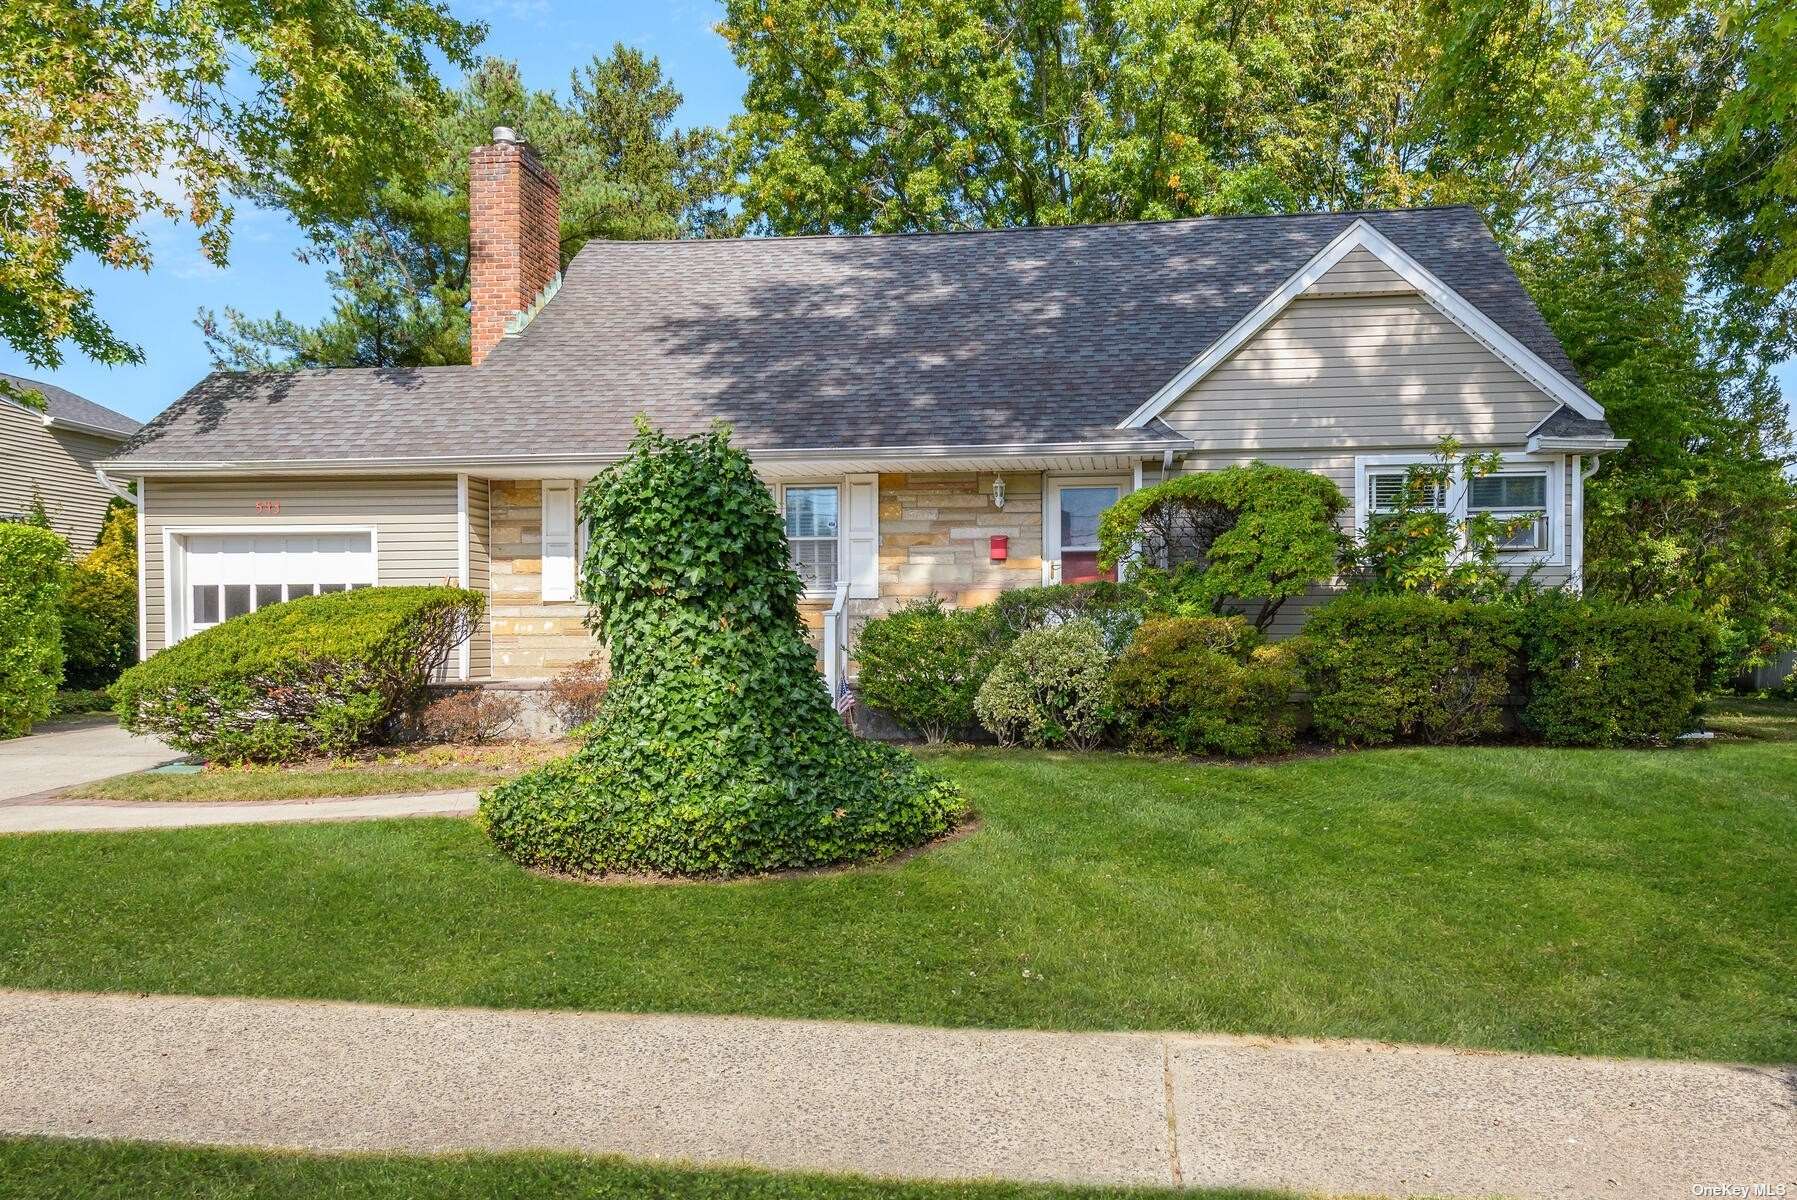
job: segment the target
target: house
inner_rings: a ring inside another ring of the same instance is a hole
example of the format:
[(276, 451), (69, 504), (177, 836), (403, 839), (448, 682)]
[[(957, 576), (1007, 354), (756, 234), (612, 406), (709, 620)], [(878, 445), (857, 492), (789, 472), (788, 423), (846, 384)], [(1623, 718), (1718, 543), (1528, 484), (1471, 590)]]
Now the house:
[(1502, 473), (1443, 502), (1537, 516), (1505, 554), (1551, 582), (1580, 576), (1583, 482), (1618, 441), (1477, 213), (1467, 208), (1234, 218), (931, 235), (590, 243), (558, 273), (558, 186), (528, 147), (503, 128), (471, 160), (472, 367), (209, 375), (104, 466), (142, 485), (144, 654), (239, 612), (315, 590), (452, 580), (490, 593), (490, 614), (453, 666), (466, 679), (539, 678), (591, 650), (575, 594), (578, 487), (626, 449), (637, 414), (676, 434), (727, 421), (779, 501), (831, 674), (855, 620), (931, 592), (971, 605), (1009, 588), (1096, 575), (1095, 519), (1118, 496), (1169, 475), (1261, 459), (1326, 473), (1353, 499), (1356, 522), (1389, 501), (1407, 463), (1426, 461), (1441, 435), (1504, 454)]
[[(115, 494), (103, 485), (95, 464), (114, 455), (140, 426), (137, 421), (61, 388), (14, 375), (0, 374), (0, 379), (14, 394), (0, 391), (0, 519), (14, 519), (28, 513), (35, 502), (41, 502), (53, 527), (79, 552), (96, 544), (106, 511)], [(45, 398), (44, 410), (27, 407), (15, 393), (32, 391)]]

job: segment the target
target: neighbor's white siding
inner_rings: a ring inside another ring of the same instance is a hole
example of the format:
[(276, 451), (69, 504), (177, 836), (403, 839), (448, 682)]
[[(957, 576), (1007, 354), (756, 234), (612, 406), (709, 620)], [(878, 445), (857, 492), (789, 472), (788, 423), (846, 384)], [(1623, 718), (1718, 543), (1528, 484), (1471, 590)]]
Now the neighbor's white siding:
[[(380, 585), (454, 584), (459, 578), (459, 522), (456, 478), (332, 479), (151, 479), (143, 512), (145, 643), (149, 654), (163, 647), (167, 637), (165, 533), (172, 528), (202, 527), (278, 533), (285, 527), (374, 527), (377, 540), (377, 580)], [(258, 511), (258, 502), (277, 502), (280, 511)]]
[(41, 498), (54, 529), (65, 536), (78, 554), (94, 547), (112, 495), (99, 484), (93, 464), (115, 453), (123, 440), (44, 426), (42, 415), (8, 400), (0, 400), (0, 520), (22, 515), (31, 505), (34, 495)]

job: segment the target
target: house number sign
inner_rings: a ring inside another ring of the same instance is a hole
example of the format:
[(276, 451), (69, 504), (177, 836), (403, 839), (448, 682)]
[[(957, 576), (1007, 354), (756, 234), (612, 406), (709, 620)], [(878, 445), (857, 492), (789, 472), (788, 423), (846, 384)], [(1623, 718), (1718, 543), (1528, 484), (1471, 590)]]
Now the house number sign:
[(255, 502), (255, 511), (260, 515), (273, 515), (280, 513), (281, 505), (279, 499), (262, 499)]

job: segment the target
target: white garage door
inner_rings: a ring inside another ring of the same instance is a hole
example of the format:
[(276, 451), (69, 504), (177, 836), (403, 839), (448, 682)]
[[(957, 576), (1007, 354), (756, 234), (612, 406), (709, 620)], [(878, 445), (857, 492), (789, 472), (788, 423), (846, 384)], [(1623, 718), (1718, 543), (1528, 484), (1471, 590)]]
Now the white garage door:
[(334, 533), (229, 535), (193, 534), (181, 538), (184, 582), (182, 637), (230, 618), (295, 597), (367, 587), (377, 582), (371, 534), (364, 532)]

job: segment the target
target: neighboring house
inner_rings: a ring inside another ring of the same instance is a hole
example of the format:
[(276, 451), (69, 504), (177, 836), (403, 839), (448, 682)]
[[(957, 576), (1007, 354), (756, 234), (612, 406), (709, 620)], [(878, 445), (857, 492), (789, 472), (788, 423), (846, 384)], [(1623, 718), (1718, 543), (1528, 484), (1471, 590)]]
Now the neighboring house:
[(21, 391), (35, 391), (46, 399), (45, 411), (29, 407), (0, 391), (0, 519), (14, 519), (31, 510), (34, 499), (41, 500), (53, 528), (66, 537), (78, 552), (95, 546), (108, 505), (114, 497), (96, 473), (96, 462), (117, 454), (121, 446), (140, 428), (139, 422), (53, 385), (2, 373), (0, 380)]
[[(1448, 506), (1540, 515), (1507, 554), (1551, 582), (1579, 577), (1583, 480), (1619, 442), (1477, 214), (1469, 208), (1217, 219), (934, 235), (589, 243), (559, 276), (557, 186), (529, 149), (504, 130), (472, 156), (473, 367), (210, 375), (143, 431), (105, 469), (143, 482), (145, 653), (213, 623), (292, 594), (364, 585), (457, 581), (490, 593), (490, 616), (454, 665), (467, 678), (540, 678), (591, 649), (575, 597), (577, 489), (627, 448), (637, 414), (676, 434), (727, 421), (777, 497), (808, 592), (809, 617), (840, 647), (853, 620), (932, 592), (968, 606), (1007, 588), (1094, 576), (1096, 516), (1120, 495), (1170, 474), (1261, 460), (1319, 471), (1338, 483), (1363, 523), (1444, 434), (1505, 455), (1501, 474), (1443, 498)], [(1285, 626), (1301, 623), (1304, 605), (1286, 605)]]

